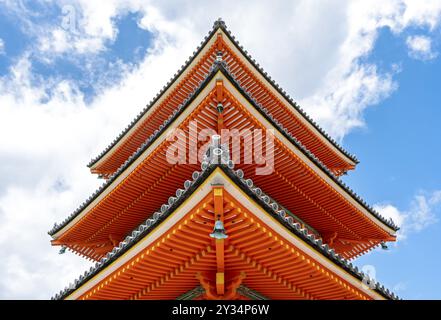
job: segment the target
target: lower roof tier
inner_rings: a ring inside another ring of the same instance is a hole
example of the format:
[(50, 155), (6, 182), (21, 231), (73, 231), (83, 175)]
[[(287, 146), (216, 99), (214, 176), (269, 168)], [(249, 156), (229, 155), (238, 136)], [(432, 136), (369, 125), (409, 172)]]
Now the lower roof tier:
[[(159, 131), (86, 203), (62, 225), (50, 233), (54, 238), (53, 244), (67, 246), (73, 250), (93, 259), (100, 259), (133, 228), (159, 208), (169, 195), (174, 193), (200, 164), (170, 164), (167, 158), (167, 150), (174, 143), (167, 138), (167, 132), (178, 128), (191, 138), (190, 122), (197, 123), (200, 130), (205, 129), (218, 130), (218, 115), (216, 110), (219, 82), (222, 78), (223, 127), (233, 130), (249, 130), (273, 128), (275, 137), (274, 144), (274, 172), (270, 175), (259, 175), (255, 173), (256, 165), (246, 163), (243, 153), (236, 165), (263, 190), (308, 225), (315, 229), (324, 240), (347, 258), (352, 258), (367, 251), (384, 241), (391, 241), (395, 239), (393, 229), (336, 178), (330, 173), (325, 171), (287, 135), (270, 121), (252, 102), (239, 94), (226, 74), (218, 73), (216, 77), (213, 76), (195, 98), (189, 101), (187, 106), (176, 112), (173, 119)], [(190, 157), (189, 145), (186, 145), (186, 157)], [(246, 147), (243, 139), (241, 146)], [(198, 148), (205, 143), (199, 142)]]
[(242, 297), (245, 289), (252, 290), (256, 298), (263, 297), (270, 299), (393, 299), (398, 298), (388, 290), (371, 280), (350, 263), (286, 216), (281, 215), (276, 203), (269, 203), (265, 197), (252, 191), (240, 170), (235, 171), (224, 165), (208, 165), (203, 172), (198, 172), (187, 189), (172, 201), (164, 206), (164, 210), (142, 224), (98, 263), (54, 298), (61, 299), (177, 299), (199, 286), (199, 299), (237, 299)]

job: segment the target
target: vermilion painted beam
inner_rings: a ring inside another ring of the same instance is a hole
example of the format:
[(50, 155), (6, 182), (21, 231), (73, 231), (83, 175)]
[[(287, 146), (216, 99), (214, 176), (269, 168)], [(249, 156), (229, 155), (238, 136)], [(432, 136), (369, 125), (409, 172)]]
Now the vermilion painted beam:
[[(225, 291), (225, 275), (224, 244), (224, 239), (215, 239), (216, 255), (217, 270), (216, 275), (216, 290), (218, 295), (224, 295)], [(213, 195), (214, 209), (215, 221), (220, 220), (223, 224), (224, 216), (223, 204), (224, 202), (224, 191), (222, 186), (214, 186), (213, 189)]]
[[(223, 81), (221, 80), (217, 80), (216, 83), (216, 96), (218, 105), (221, 105), (223, 102), (224, 98), (223, 91), (224, 93), (223, 85)], [(218, 123), (217, 130), (218, 134), (221, 134), (221, 132), (224, 127), (224, 115), (223, 110), (218, 109), (217, 111), (218, 115), (218, 120), (217, 118)]]

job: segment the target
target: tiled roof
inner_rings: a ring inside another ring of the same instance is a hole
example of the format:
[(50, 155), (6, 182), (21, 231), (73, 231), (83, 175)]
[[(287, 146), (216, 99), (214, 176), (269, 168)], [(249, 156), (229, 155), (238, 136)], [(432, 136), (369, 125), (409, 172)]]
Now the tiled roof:
[(92, 167), (97, 162), (119, 142), (143, 116), (162, 96), (186, 69), (192, 62), (214, 34), (219, 29), (223, 30), (228, 37), (246, 58), (261, 74), (274, 88), (278, 93), (282, 95), (289, 104), (296, 110), (315, 128), (335, 147), (347, 157), (356, 163), (360, 163), (359, 162), (355, 155), (349, 153), (336, 141), (323, 130), (314, 120), (310, 118), (302, 108), (279, 86), (244, 48), (236, 39), (234, 35), (228, 30), (224, 21), (220, 19), (215, 21), (212, 29), (189, 58), (185, 62), (178, 71), (167, 83), (161, 90), (150, 102), (120, 134), (97, 156), (88, 163), (88, 167)]
[(59, 224), (55, 224), (48, 234), (53, 235), (63, 228), (71, 221), (97, 197), (129, 166), (167, 129), (168, 125), (180, 115), (183, 111), (194, 99), (198, 94), (210, 81), (219, 70), (226, 76), (247, 99), (250, 104), (254, 107), (270, 122), (293, 144), (298, 147), (300, 151), (304, 154), (321, 169), (335, 182), (344, 189), (347, 193), (370, 213), (384, 224), (396, 231), (400, 228), (391, 219), (387, 219), (382, 216), (369, 205), (358, 195), (341, 180), (336, 176), (312, 153), (286, 129), (278, 122), (272, 116), (264, 107), (256, 102), (240, 85), (235, 79), (233, 74), (229, 73), (228, 66), (223, 62), (215, 61), (208, 75), (193, 92), (157, 130), (130, 156), (111, 177), (71, 214)]
[[(310, 233), (298, 223), (290, 216), (286, 214), (279, 204), (264, 193), (261, 189), (254, 185), (253, 180), (245, 178), (242, 169), (234, 170), (234, 165), (231, 160), (226, 163), (203, 163), (201, 166), (202, 170), (193, 172), (192, 179), (184, 182), (184, 189), (177, 189), (176, 194), (169, 197), (168, 202), (162, 205), (160, 209), (156, 212), (148, 219), (140, 225), (117, 246), (98, 262), (62, 291), (55, 295), (52, 299), (64, 299), (88, 281), (100, 271), (105, 268), (117, 259), (152, 231), (162, 221), (179, 207), (206, 179), (216, 168), (221, 168), (226, 175), (231, 179), (246, 193), (264, 209), (274, 217), (290, 231), (323, 255), (361, 281), (365, 281), (370, 278), (350, 262), (343, 258), (326, 244), (323, 244), (321, 239)], [(373, 287), (374, 290), (387, 299), (399, 299), (396, 295), (376, 281)]]

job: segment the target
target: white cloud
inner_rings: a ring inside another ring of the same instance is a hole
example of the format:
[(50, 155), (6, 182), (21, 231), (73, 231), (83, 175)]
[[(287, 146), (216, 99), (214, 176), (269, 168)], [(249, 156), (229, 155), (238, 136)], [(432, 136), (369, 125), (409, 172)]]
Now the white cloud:
[(397, 293), (406, 291), (408, 286), (407, 282), (401, 281), (400, 281), (393, 286), (392, 291), (393, 292)]
[(345, 40), (336, 48), (339, 53), (339, 59), (328, 72), (324, 74), (324, 79), (321, 86), (311, 95), (301, 101), (307, 110), (331, 135), (340, 140), (355, 128), (364, 126), (363, 112), (368, 107), (376, 104), (389, 96), (399, 85), (393, 80), (393, 76), (398, 70), (393, 65), (389, 73), (379, 73), (375, 65), (369, 64), (361, 61), (372, 49), (380, 29), (387, 27), (394, 33), (398, 34), (408, 27), (414, 25), (434, 27), (440, 22), (441, 8), (438, 1), (418, 2), (419, 6), (415, 6), (415, 1), (353, 1), (348, 5), (347, 14), (347, 31)]
[(419, 36), (408, 36), (406, 40), (407, 45), (409, 50), (409, 56), (415, 59), (422, 60), (431, 60), (437, 57), (438, 53), (433, 51), (432, 46), (432, 41), (429, 37), (425, 36), (417, 35)]
[[(218, 16), (224, 17), (230, 29), (261, 64), (292, 95), (302, 102), (302, 106), (336, 137), (341, 139), (353, 129), (364, 125), (363, 113), (366, 108), (382, 100), (397, 88), (392, 73), (381, 73), (374, 64), (361, 60), (372, 50), (380, 27), (390, 27), (396, 34), (413, 25), (426, 26), (433, 30), (439, 22), (439, 10), (437, 2), (426, 1), (416, 7), (411, 0), (405, 7), (402, 1), (342, 1), (338, 7), (333, 1), (266, 2), (224, 1), (211, 2), (199, 0), (187, 5), (177, 1), (163, 1), (111, 0), (103, 2), (84, 0), (66, 1), (59, 3), (75, 8), (75, 31), (62, 24), (62, 18), (51, 26), (33, 26), (31, 19), (26, 19), (27, 12), (14, 1), (7, 1), (10, 9), (24, 15), (23, 22), (36, 38), (36, 48), (42, 51), (41, 58), (51, 59), (60, 54), (94, 54), (105, 49), (106, 43), (116, 38), (115, 18), (131, 11), (141, 13), (140, 26), (154, 33), (156, 38), (145, 59), (136, 68), (124, 69), (121, 82), (103, 89), (93, 102), (87, 106), (75, 82), (51, 78), (40, 81), (31, 73), (32, 55), (26, 52), (13, 68), (9, 75), (0, 79), (0, 139), (0, 175), (0, 250), (2, 256), (0, 260), (0, 298), (47, 298), (73, 280), (88, 263), (70, 254), (58, 255), (58, 249), (50, 247), (47, 232), (54, 222), (62, 220), (100, 184), (84, 166), (90, 158), (99, 152), (129, 123), (145, 104), (168, 80), (193, 51)], [(416, 209), (402, 212), (391, 206), (384, 209), (410, 226), (410, 230), (424, 228), (427, 224), (417, 224), (415, 211), (427, 218), (438, 196), (434, 195), (415, 200)], [(425, 203), (429, 209), (424, 211)]]
[(4, 40), (0, 38), (0, 55), (6, 54), (5, 53), (5, 47)]
[(45, 54), (46, 58), (50, 58), (52, 56), (57, 56), (61, 54), (73, 52), (77, 54), (99, 53), (100, 51), (104, 50), (103, 38), (97, 37), (80, 37), (61, 28), (57, 27), (49, 31), (46, 36), (40, 38), (39, 43), (39, 50)]
[[(37, 81), (31, 71), (30, 55), (26, 55), (12, 68), (9, 76), (0, 79), (0, 135), (7, 138), (0, 140), (0, 173), (2, 177), (0, 184), (0, 269), (3, 275), (0, 281), (0, 298), (48, 298), (73, 280), (90, 263), (70, 254), (58, 255), (59, 248), (51, 248), (47, 232), (55, 222), (61, 221), (98, 187), (100, 181), (90, 174), (85, 164), (125, 127), (178, 68), (183, 58), (181, 51), (189, 52), (196, 44), (196, 39), (190, 33), (186, 38), (190, 43), (176, 43), (172, 46), (154, 47), (147, 58), (132, 72), (126, 74), (121, 82), (108, 89), (90, 105), (85, 104), (74, 82), (52, 79)], [(47, 88), (51, 88), (52, 94), (48, 97)]]
[(441, 207), (441, 190), (438, 190), (431, 193), (420, 193), (415, 196), (407, 210), (401, 210), (390, 204), (378, 204), (374, 206), (376, 210), (386, 218), (390, 218), (401, 227), (397, 234), (398, 240), (403, 240), (407, 238), (409, 234), (421, 232), (426, 228), (438, 221), (437, 213)]
[(406, 0), (402, 2), (406, 7), (401, 19), (400, 24), (402, 28), (409, 25), (423, 26), (427, 26), (433, 31), (440, 23), (441, 6), (441, 2), (437, 0), (428, 0), (424, 1), (414, 0)]

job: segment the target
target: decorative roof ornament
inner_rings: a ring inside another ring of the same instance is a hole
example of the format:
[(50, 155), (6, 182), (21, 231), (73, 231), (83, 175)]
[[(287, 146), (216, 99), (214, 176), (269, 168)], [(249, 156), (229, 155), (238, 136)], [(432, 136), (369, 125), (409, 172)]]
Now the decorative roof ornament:
[(223, 53), (220, 49), (218, 52), (217, 50), (216, 57), (216, 61), (220, 61), (219, 62), (223, 60)]
[(221, 220), (217, 220), (215, 223), (213, 232), (210, 235), (210, 237), (217, 239), (224, 239), (228, 238), (228, 235), (227, 235), (222, 221)]
[(380, 244), (382, 249), (384, 250), (388, 250), (389, 248), (385, 242), (383, 240)]
[(209, 71), (212, 72), (217, 72), (221, 66), (222, 66), (224, 70), (227, 70), (228, 66), (226, 62), (222, 58), (222, 56), (216, 56), (216, 58), (211, 65)]
[(227, 144), (221, 144), (221, 135), (213, 135), (211, 139), (211, 143), (208, 147), (201, 164), (201, 169), (204, 170), (210, 165), (221, 164), (227, 165), (230, 169), (234, 168), (234, 162), (230, 159), (230, 155), (229, 150)]
[(225, 23), (222, 19), (222, 18), (219, 17), (214, 23), (213, 25), (213, 29), (224, 28), (226, 28), (226, 24)]

